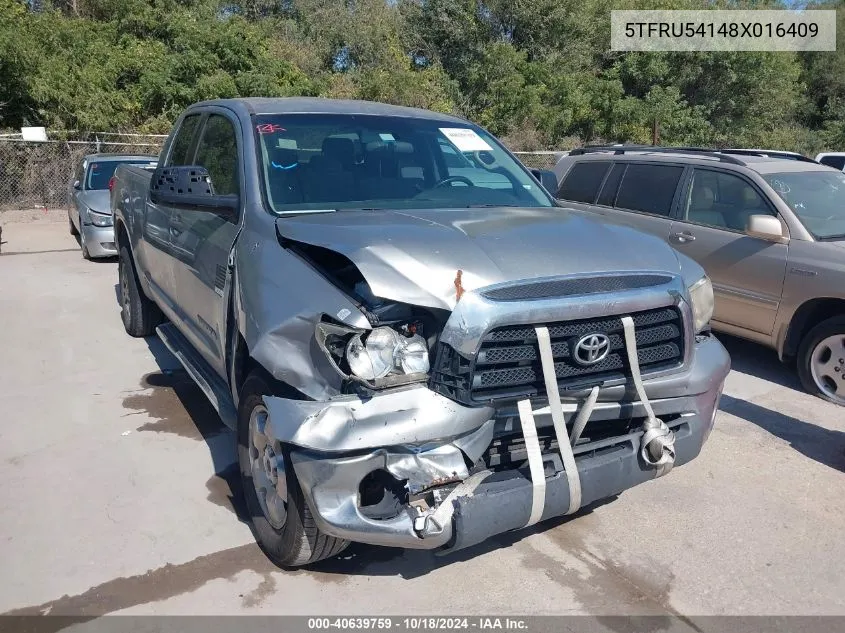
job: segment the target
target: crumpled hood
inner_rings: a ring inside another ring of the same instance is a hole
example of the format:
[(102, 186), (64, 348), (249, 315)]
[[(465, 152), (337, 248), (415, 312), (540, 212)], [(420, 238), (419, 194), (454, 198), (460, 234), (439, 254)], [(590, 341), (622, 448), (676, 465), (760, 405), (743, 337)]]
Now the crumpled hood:
[(659, 239), (625, 226), (602, 222), (561, 208), (476, 208), (471, 209), (344, 211), (293, 216), (276, 220), (278, 231), (285, 238), (330, 249), (345, 256), (356, 265), (376, 296), (402, 302), (451, 310), (456, 302), (456, 272), (462, 270), (461, 284), (467, 291), (497, 283), (578, 273), (649, 271), (679, 272), (680, 265), (673, 249)]
[(108, 214), (111, 213), (110, 204), (110, 190), (87, 190), (80, 193), (79, 200), (87, 207), (96, 212)]

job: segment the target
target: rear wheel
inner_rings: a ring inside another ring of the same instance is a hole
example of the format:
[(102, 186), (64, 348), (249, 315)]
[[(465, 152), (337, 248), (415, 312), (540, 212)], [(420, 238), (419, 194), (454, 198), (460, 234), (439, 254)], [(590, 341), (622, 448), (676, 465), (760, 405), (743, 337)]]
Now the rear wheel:
[(316, 524), (289, 461), (286, 447), (268, 437), (269, 415), (263, 400), (263, 395), (273, 395), (272, 382), (262, 371), (255, 371), (247, 378), (242, 391), (238, 414), (238, 458), (245, 498), (255, 538), (262, 549), (271, 560), (282, 567), (292, 567), (304, 565), (337, 555), (348, 546), (348, 542), (322, 533)]
[(121, 305), (121, 316), (126, 332), (134, 337), (142, 337), (151, 335), (155, 330), (156, 326), (162, 322), (163, 316), (158, 306), (145, 296), (140, 286), (132, 259), (127, 247), (122, 245), (119, 254), (118, 272), (119, 278), (119, 290)]
[(831, 402), (845, 406), (845, 317), (834, 317), (817, 325), (806, 334), (799, 347), (798, 356), (798, 372), (805, 389), (809, 392)]

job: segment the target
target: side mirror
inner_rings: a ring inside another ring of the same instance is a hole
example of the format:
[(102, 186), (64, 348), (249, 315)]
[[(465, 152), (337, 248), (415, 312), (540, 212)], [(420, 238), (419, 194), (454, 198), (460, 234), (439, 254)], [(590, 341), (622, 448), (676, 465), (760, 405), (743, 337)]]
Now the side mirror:
[(210, 212), (229, 218), (236, 218), (239, 206), (239, 197), (235, 194), (218, 195), (214, 193), (212, 184), (207, 169), (201, 166), (179, 166), (175, 167), (158, 167), (154, 170), (150, 185), (149, 196), (151, 202), (179, 208)]
[(73, 184), (73, 189), (77, 190), (81, 190), (82, 186), (80, 181), (79, 180), (75, 180)]
[(553, 172), (549, 170), (531, 169), (531, 172), (534, 176), (547, 191), (548, 193), (554, 197), (556, 196), (558, 188), (557, 178)]
[(749, 216), (745, 233), (750, 236), (774, 242), (784, 243), (789, 240), (784, 235), (783, 228), (779, 219), (776, 217), (768, 215), (757, 214)]

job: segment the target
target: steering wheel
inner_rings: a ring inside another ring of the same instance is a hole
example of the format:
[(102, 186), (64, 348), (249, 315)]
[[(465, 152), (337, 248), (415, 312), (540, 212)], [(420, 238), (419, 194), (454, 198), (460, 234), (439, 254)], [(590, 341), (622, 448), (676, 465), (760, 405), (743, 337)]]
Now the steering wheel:
[(434, 188), (439, 188), (448, 184), (455, 182), (461, 182), (471, 187), (475, 186), (473, 182), (469, 178), (462, 176), (456, 175), (458, 176), (451, 176), (443, 179), (434, 185)]

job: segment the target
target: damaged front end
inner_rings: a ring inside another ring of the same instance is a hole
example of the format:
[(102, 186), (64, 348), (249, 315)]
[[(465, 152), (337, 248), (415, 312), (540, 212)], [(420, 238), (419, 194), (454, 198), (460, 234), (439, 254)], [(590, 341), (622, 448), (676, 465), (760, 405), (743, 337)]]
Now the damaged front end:
[[(354, 327), (325, 316), (315, 326), (315, 343), (341, 384), (338, 395), (316, 400), (264, 396), (270, 420), (265, 433), (272, 442), (290, 447), (289, 459), (320, 531), (350, 541), (405, 548), (460, 549), (501, 533), (564, 514), (663, 474), (697, 456), (711, 429), (729, 360), (723, 347), (708, 335), (695, 332), (684, 281), (678, 275), (654, 274), (561, 277), (543, 280), (540, 292), (535, 281), (464, 290), (457, 275), (455, 288), (462, 296), (452, 313), (387, 301), (359, 301), (371, 328)], [(607, 344), (607, 353), (595, 364), (575, 362), (587, 334), (591, 345)], [(368, 290), (363, 283), (353, 290), (360, 296)], [(592, 293), (571, 293), (587, 287)]]

